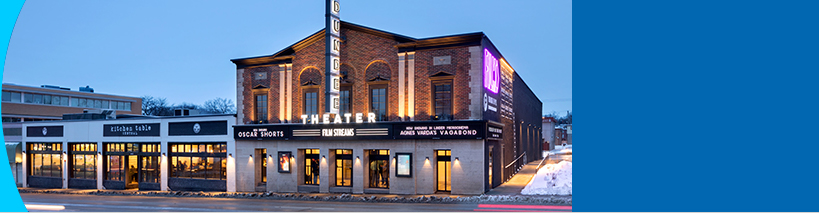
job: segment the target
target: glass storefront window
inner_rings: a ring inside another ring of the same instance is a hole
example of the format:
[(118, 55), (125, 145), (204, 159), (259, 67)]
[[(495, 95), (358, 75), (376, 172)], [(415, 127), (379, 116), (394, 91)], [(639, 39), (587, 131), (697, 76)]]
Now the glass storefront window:
[[(226, 180), (226, 166), (227, 156), (226, 149), (219, 149), (226, 146), (224, 143), (188, 144), (183, 144), (168, 144), (171, 148), (170, 157), (171, 173), (170, 177), (175, 178), (209, 179), (216, 180)], [(158, 150), (158, 147), (153, 147), (154, 150)]]
[(97, 143), (77, 143), (70, 145), (71, 163), (70, 167), (71, 169), (70, 178), (81, 179), (96, 179), (96, 164), (97, 158), (96, 159)]
[(106, 166), (107, 175), (106, 173), (106, 179), (109, 180), (123, 181), (124, 179), (124, 171), (123, 162), (124, 156), (108, 156), (108, 163)]
[(57, 143), (29, 143), (29, 155), (32, 162), (29, 168), (29, 172), (31, 176), (52, 177), (62, 177), (62, 163), (61, 144)]

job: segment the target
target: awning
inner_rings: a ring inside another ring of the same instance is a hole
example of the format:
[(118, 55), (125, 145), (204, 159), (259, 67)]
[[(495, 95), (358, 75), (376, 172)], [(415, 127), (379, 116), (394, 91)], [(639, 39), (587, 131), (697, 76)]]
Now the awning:
[(21, 142), (7, 142), (6, 141), (5, 146), (7, 153), (9, 163), (15, 162), (15, 164), (18, 160), (16, 159), (18, 159), (22, 160), (22, 156), (18, 156), (18, 155), (22, 155), (22, 149)]

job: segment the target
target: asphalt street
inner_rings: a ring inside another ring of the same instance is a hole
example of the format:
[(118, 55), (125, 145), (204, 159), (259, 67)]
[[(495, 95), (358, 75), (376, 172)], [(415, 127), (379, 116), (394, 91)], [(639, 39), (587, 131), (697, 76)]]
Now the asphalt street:
[(415, 212), (464, 211), (571, 211), (571, 206), (529, 205), (497, 204), (477, 204), (473, 203), (453, 204), (411, 203), (382, 203), (348, 202), (310, 201), (258, 199), (214, 198), (171, 197), (125, 196), (79, 195), (26, 193), (20, 193), (23, 200), (31, 212), (54, 211), (106, 212), (224, 212), (239, 211), (243, 212), (252, 211), (312, 211), (326, 212), (330, 211), (353, 212), (368, 212), (375, 211), (406, 212), (411, 211)]

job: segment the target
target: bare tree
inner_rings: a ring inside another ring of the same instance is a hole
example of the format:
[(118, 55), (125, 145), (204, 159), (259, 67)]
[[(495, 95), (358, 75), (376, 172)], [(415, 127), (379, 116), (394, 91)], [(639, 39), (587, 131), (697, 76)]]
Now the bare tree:
[(195, 104), (183, 102), (183, 103), (175, 105), (171, 108), (176, 109), (202, 109), (202, 106), (197, 105)]
[(550, 113), (543, 116), (546, 117), (551, 117), (555, 118), (556, 124), (560, 125), (561, 124), (572, 124), (572, 113), (571, 111), (567, 111), (567, 114), (563, 116), (562, 116), (556, 113), (558, 112), (553, 111)]
[(232, 100), (228, 99), (221, 98), (217, 98), (215, 99), (209, 100), (205, 102), (203, 107), (201, 109), (205, 112), (211, 114), (231, 114), (236, 113), (236, 109), (235, 105)]
[(168, 104), (165, 98), (161, 98), (149, 96), (143, 96), (142, 99), (143, 100), (142, 105), (142, 115), (161, 116), (168, 116), (173, 115), (172, 109)]

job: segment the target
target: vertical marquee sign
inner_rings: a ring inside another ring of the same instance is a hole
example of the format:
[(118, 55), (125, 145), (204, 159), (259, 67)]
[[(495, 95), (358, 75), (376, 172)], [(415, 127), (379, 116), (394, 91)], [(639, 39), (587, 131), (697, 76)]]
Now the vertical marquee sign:
[(325, 112), (338, 115), (339, 111), (339, 99), (340, 81), (339, 77), (340, 69), (340, 27), (341, 25), (339, 16), (340, 8), (339, 0), (326, 0), (326, 20), (325, 35), (326, 47), (325, 56), (326, 60), (325, 69)]
[(483, 84), (484, 88), (483, 97), (483, 110), (484, 120), (500, 121), (498, 116), (499, 106), (499, 96), (500, 80), (501, 82), (499, 61), (494, 52), (493, 49), (485, 48), (483, 51)]

